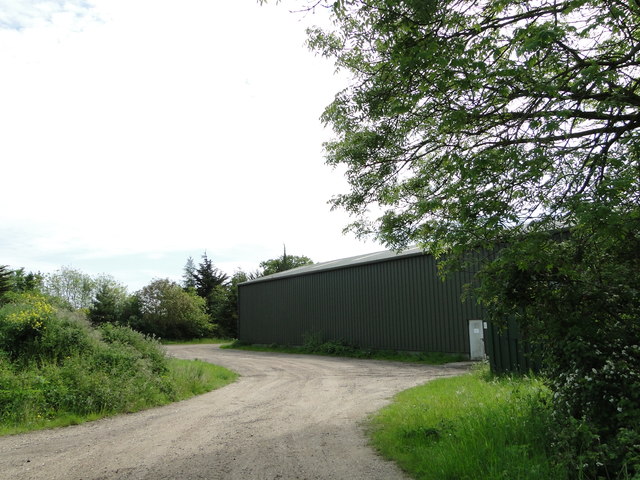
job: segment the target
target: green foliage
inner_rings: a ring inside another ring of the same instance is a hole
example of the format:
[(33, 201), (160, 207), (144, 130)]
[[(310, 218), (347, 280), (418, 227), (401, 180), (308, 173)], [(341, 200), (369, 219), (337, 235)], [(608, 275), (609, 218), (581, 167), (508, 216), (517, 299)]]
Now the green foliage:
[(183, 287), (187, 290), (196, 289), (196, 280), (195, 276), (196, 268), (194, 261), (192, 257), (188, 257), (187, 261), (184, 268), (183, 281)]
[(167, 371), (166, 358), (164, 353), (158, 340), (150, 336), (146, 336), (127, 327), (122, 327), (111, 324), (105, 324), (100, 327), (101, 339), (108, 344), (113, 345), (120, 345), (130, 349), (132, 354), (138, 356), (141, 361), (143, 360), (149, 363), (149, 367), (152, 372), (159, 374), (165, 374)]
[(236, 338), (238, 331), (238, 285), (252, 278), (257, 278), (251, 274), (247, 274), (241, 270), (234, 273), (228, 285), (225, 286), (225, 297), (218, 311), (217, 318), (220, 329), (220, 333), (227, 338)]
[(68, 267), (62, 267), (57, 271), (45, 276), (43, 288), (44, 293), (52, 297), (55, 297), (63, 301), (65, 306), (72, 309), (90, 308), (94, 297), (96, 286), (96, 281), (90, 276), (76, 269)]
[(125, 310), (129, 299), (125, 288), (114, 282), (103, 282), (96, 290), (95, 297), (89, 310), (89, 319), (96, 325), (106, 323), (126, 323)]
[(18, 295), (0, 309), (0, 432), (12, 432), (72, 423), (115, 413), (133, 411), (178, 400), (221, 386), (234, 380), (236, 375), (220, 367), (169, 361), (158, 342), (128, 328), (105, 323), (99, 331), (93, 330), (80, 313), (64, 311), (55, 308), (41, 295), (30, 293)]
[(495, 261), (481, 272), (478, 293), (488, 307), (492, 320), (497, 323), (508, 317), (514, 317), (536, 343), (541, 354), (550, 386), (555, 393), (553, 400), (555, 433), (559, 461), (577, 464), (585, 478), (598, 478), (599, 474), (615, 478), (618, 472), (640, 472), (640, 322), (640, 209), (630, 215), (621, 215), (615, 210), (607, 211), (588, 205), (582, 207), (570, 235), (537, 234), (499, 250)]
[(216, 268), (205, 252), (202, 257), (202, 261), (196, 269), (191, 258), (189, 258), (185, 267), (184, 284), (186, 289), (192, 291), (205, 301), (205, 310), (209, 318), (210, 323), (216, 324), (218, 329), (216, 333), (226, 336), (235, 335), (237, 328), (235, 324), (237, 322), (233, 318), (233, 309), (229, 303), (228, 276)]
[(235, 338), (237, 335), (237, 324), (238, 320), (237, 305), (237, 285), (228, 284), (223, 286), (217, 286), (208, 299), (209, 310), (212, 319), (214, 319), (218, 329), (218, 334), (227, 338)]
[(275, 259), (266, 260), (260, 263), (260, 267), (262, 271), (260, 276), (264, 276), (285, 271), (302, 266), (314, 264), (310, 258), (303, 256), (287, 255), (285, 246), (283, 255)]
[(13, 292), (18, 292), (41, 291), (43, 285), (44, 277), (42, 274), (33, 272), (25, 273), (24, 267), (13, 271), (12, 272), (11, 283)]
[(484, 370), (459, 377), (434, 380), (424, 385), (407, 390), (397, 395), (392, 404), (377, 413), (370, 421), (370, 433), (373, 445), (386, 457), (394, 460), (414, 478), (424, 480), (461, 479), (564, 480), (570, 478), (562, 467), (554, 466), (548, 436), (548, 425), (552, 420), (551, 413), (545, 404), (550, 394), (541, 381), (531, 378), (491, 378)]
[(132, 326), (139, 322), (142, 315), (141, 312), (141, 303), (139, 295), (139, 291), (136, 294), (128, 296), (123, 305), (121, 321), (122, 324)]
[(323, 336), (316, 334), (307, 334), (303, 336), (303, 343), (302, 350), (306, 353), (320, 354), (342, 356), (355, 356), (361, 351), (355, 346), (342, 340), (333, 340), (323, 341)]
[[(414, 241), (440, 252), (517, 233), (531, 219), (543, 219), (551, 225), (564, 220), (576, 199), (600, 200), (606, 186), (637, 205), (639, 188), (637, 99), (640, 87), (635, 80), (640, 58), (636, 46), (640, 13), (635, 2), (621, 3), (613, 0), (517, 1), (414, 1), (376, 0), (364, 2), (323, 2), (334, 5), (334, 31), (311, 30), (309, 43), (312, 48), (332, 58), (353, 76), (352, 85), (338, 93), (322, 118), (333, 127), (337, 139), (326, 144), (328, 164), (345, 167), (351, 192), (335, 197), (333, 203), (360, 218), (351, 227), (360, 234), (374, 233), (392, 247), (402, 247)], [(384, 214), (372, 221), (367, 215), (369, 205), (377, 205)]]
[(7, 266), (0, 265), (0, 303), (1, 303), (5, 294), (11, 291), (11, 272)]
[(191, 361), (175, 359), (171, 359), (169, 364), (170, 370), (169, 376), (175, 385), (175, 391), (178, 399), (185, 399), (195, 395), (202, 394), (226, 385), (234, 381), (238, 378), (238, 374), (222, 367), (198, 360)]
[(16, 270), (12, 270), (7, 266), (0, 265), (0, 304), (10, 301), (6, 297), (11, 293), (17, 293), (33, 291), (39, 291), (42, 286), (43, 276), (38, 273), (25, 273), (25, 269), (21, 268)]
[[(360, 235), (374, 234), (389, 246), (399, 249), (415, 242), (436, 255), (447, 254), (449, 267), (468, 261), (464, 254), (495, 250), (481, 260), (480, 286), (476, 292), (496, 323), (513, 316), (542, 351), (554, 396), (553, 411), (558, 455), (588, 478), (614, 478), (620, 471), (638, 475), (639, 396), (638, 392), (640, 293), (638, 272), (640, 268), (640, 124), (638, 114), (640, 51), (637, 47), (640, 18), (639, 3), (610, 0), (553, 0), (325, 1), (333, 10), (334, 31), (311, 30), (309, 46), (336, 60), (337, 67), (348, 70), (353, 80), (324, 112), (323, 119), (335, 129), (335, 140), (326, 143), (327, 164), (345, 168), (350, 190), (331, 201), (357, 218), (350, 228)], [(378, 218), (369, 218), (370, 210), (382, 212)]]
[(195, 271), (191, 272), (195, 285), (196, 292), (202, 298), (207, 299), (214, 294), (216, 287), (224, 285), (229, 277), (225, 274), (215, 267), (205, 252), (202, 257), (202, 261), (198, 266)]
[[(127, 296), (126, 287), (120, 284), (109, 275), (92, 276), (84, 273), (79, 270), (68, 267), (62, 267), (56, 272), (43, 276), (39, 274), (15, 275), (16, 285), (22, 285), (22, 288), (14, 288), (16, 292), (33, 290), (40, 291), (53, 299), (58, 306), (68, 309), (83, 310), (90, 310), (95, 308), (98, 294), (100, 294), (104, 302), (106, 296), (118, 297), (118, 301), (122, 303)], [(99, 313), (96, 321), (101, 318)]]
[(131, 318), (131, 326), (137, 330), (147, 334), (151, 334), (161, 338), (178, 339), (185, 339), (212, 336), (215, 332), (215, 326), (210, 322), (209, 317), (205, 311), (205, 300), (194, 293), (185, 291), (177, 284), (167, 279), (159, 279), (153, 281), (136, 294), (139, 310), (139, 317)]
[(39, 356), (42, 351), (40, 347), (48, 345), (49, 339), (54, 338), (58, 333), (56, 329), (57, 325), (52, 325), (52, 321), (55, 317), (55, 309), (43, 295), (32, 293), (27, 293), (12, 296), (11, 301), (0, 307), (0, 349), (10, 360), (15, 361), (19, 359), (29, 358), (35, 355)]
[[(19, 300), (0, 309), (0, 353), (3, 361), (2, 374), (3, 391), (5, 396), (0, 419), (3, 424), (19, 423), (32, 416), (33, 412), (42, 419), (52, 416), (58, 412), (85, 414), (92, 412), (109, 412), (127, 408), (147, 393), (160, 392), (167, 388), (160, 377), (156, 374), (158, 362), (167, 362), (161, 352), (153, 352), (154, 347), (150, 345), (145, 350), (133, 348), (132, 342), (115, 341), (115, 333), (107, 343), (97, 332), (93, 331), (80, 315), (55, 310), (43, 297), (25, 293)], [(141, 337), (136, 344), (141, 345), (145, 340)]]

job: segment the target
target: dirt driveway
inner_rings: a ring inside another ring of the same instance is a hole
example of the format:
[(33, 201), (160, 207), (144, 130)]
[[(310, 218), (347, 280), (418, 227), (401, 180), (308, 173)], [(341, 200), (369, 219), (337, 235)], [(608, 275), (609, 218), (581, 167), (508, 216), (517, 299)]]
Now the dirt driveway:
[(442, 367), (321, 357), (222, 350), (211, 345), (169, 346), (170, 354), (187, 359), (196, 358), (225, 366), (241, 374), (239, 381), (222, 389), (182, 402), (142, 412), (110, 418), (78, 426), (0, 438), (0, 479), (146, 479), (150, 480), (169, 479), (284, 479), (389, 480), (407, 478), (393, 463), (382, 460), (367, 445), (361, 422), (370, 413), (387, 404), (395, 393), (437, 377), (457, 375), (465, 371), (466, 365), (456, 364)]

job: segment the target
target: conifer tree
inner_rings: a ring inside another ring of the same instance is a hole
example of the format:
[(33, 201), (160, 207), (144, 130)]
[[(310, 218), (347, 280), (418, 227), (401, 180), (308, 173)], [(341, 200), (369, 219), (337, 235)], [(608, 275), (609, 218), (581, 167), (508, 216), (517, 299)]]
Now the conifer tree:
[(192, 257), (188, 257), (187, 261), (184, 268), (183, 281), (183, 286), (185, 290), (189, 290), (194, 289), (195, 291), (196, 285), (196, 280), (195, 276), (196, 268), (195, 263)]
[(197, 294), (203, 298), (207, 299), (214, 291), (217, 286), (224, 285), (228, 278), (228, 276), (217, 268), (216, 268), (211, 259), (209, 259), (206, 252), (203, 253), (201, 262), (193, 273), (193, 277)]
[(0, 265), (0, 303), (7, 292), (11, 291), (11, 282), (12, 272), (8, 268), (8, 266), (4, 265)]

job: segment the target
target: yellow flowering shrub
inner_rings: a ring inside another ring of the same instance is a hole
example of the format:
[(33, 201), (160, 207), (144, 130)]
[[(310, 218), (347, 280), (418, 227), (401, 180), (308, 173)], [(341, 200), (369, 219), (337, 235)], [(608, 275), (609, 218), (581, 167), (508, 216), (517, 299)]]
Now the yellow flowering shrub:
[(38, 338), (46, 331), (47, 327), (51, 320), (55, 315), (55, 309), (47, 300), (44, 296), (34, 293), (26, 293), (15, 296), (10, 303), (6, 304), (0, 308), (0, 344), (4, 344), (6, 352), (19, 348), (21, 343)]
[(40, 332), (45, 329), (47, 324), (54, 312), (54, 308), (42, 297), (30, 293), (25, 300), (28, 300), (21, 305), (21, 309), (8, 314), (5, 321), (9, 324), (24, 330), (30, 330), (34, 332)]

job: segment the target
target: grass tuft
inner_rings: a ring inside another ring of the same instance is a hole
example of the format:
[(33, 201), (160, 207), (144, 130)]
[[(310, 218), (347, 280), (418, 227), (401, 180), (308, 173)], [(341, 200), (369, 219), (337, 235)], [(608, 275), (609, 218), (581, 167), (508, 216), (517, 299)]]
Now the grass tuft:
[(182, 400), (214, 390), (233, 382), (238, 378), (238, 374), (223, 367), (215, 365), (199, 360), (193, 360), (169, 359), (170, 371), (170, 375), (172, 382), (175, 386), (175, 394), (176, 400)]

